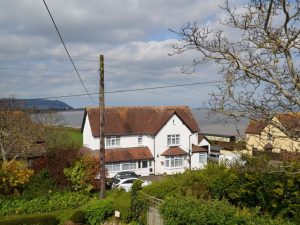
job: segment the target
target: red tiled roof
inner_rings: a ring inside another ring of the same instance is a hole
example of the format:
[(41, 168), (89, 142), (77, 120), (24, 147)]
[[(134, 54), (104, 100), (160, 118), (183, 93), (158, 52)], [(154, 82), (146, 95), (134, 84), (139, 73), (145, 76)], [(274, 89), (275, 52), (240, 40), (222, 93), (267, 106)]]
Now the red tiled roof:
[(300, 131), (300, 112), (295, 112), (293, 113), (284, 113), (276, 115), (276, 116), (281, 123), (284, 127), (291, 130)]
[(203, 138), (204, 140), (205, 136), (200, 134), (198, 134), (198, 142), (199, 144), (202, 140)]
[[(283, 126), (285, 128), (291, 130), (300, 131), (300, 112), (297, 112), (293, 113), (282, 113), (278, 114), (275, 116), (280, 122)], [(263, 121), (255, 120), (251, 120), (245, 132), (247, 134), (260, 134), (265, 127), (266, 127), (267, 123)]]
[(260, 134), (264, 128), (265, 128), (267, 124), (264, 122), (256, 120), (251, 120), (245, 131), (246, 134)]
[[(193, 132), (198, 132), (199, 128), (197, 123), (188, 106), (142, 106), (140, 107), (107, 107), (105, 111), (105, 134), (108, 135), (140, 134), (149, 134), (153, 135), (157, 133), (162, 127), (170, 118), (173, 114), (177, 114), (186, 126)], [(82, 128), (83, 128), (87, 114), (89, 119), (93, 136), (95, 137), (99, 136), (99, 108), (87, 108), (85, 112)]]
[(174, 156), (185, 155), (188, 153), (184, 151), (184, 150), (177, 146), (173, 146), (175, 147), (171, 147), (166, 150), (166, 151), (161, 154), (163, 156)]
[(192, 153), (207, 152), (208, 152), (208, 149), (204, 148), (204, 146), (197, 146), (193, 144), (192, 145)]
[[(105, 152), (105, 161), (106, 163), (119, 162), (129, 161), (146, 160), (152, 159), (154, 158), (148, 147), (134, 147), (132, 148), (126, 148), (110, 149), (106, 149)], [(91, 151), (93, 152), (91, 153), (97, 157), (98, 157), (99, 151), (100, 150)]]

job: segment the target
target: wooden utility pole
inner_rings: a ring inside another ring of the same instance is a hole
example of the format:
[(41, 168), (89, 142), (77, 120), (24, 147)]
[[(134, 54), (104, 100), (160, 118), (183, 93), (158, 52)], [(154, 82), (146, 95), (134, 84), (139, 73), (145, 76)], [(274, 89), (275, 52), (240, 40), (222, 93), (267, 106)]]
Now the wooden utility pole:
[(100, 141), (100, 149), (99, 153), (100, 163), (100, 199), (104, 199), (105, 197), (106, 180), (105, 171), (105, 153), (104, 134), (105, 114), (105, 108), (104, 89), (104, 56), (100, 54), (99, 62), (100, 60), (100, 74), (99, 93), (99, 98), (100, 116), (99, 120), (100, 130), (99, 128), (100, 133), (99, 137)]

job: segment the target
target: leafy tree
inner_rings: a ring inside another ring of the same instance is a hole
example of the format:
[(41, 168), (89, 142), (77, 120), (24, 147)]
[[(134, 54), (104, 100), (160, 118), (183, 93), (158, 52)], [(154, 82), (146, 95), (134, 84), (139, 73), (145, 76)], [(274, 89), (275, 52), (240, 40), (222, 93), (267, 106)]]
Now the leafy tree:
[(0, 166), (0, 194), (4, 194), (5, 195), (19, 193), (24, 185), (29, 182), (29, 178), (34, 174), (33, 170), (28, 168), (26, 163), (22, 161), (14, 160), (15, 161), (7, 162), (3, 162)]
[(92, 156), (88, 154), (86, 154), (79, 160), (74, 163), (71, 167), (67, 168), (64, 169), (64, 173), (65, 175), (71, 183), (74, 190), (77, 191), (83, 190), (88, 192), (95, 187), (94, 184), (94, 180), (97, 175), (99, 164), (95, 157)]
[[(220, 23), (222, 29), (214, 30), (209, 26), (201, 28), (197, 23), (188, 24), (179, 31), (173, 31), (181, 37), (182, 41), (174, 47), (174, 54), (181, 54), (188, 51), (196, 51), (200, 56), (193, 61), (192, 69), (204, 62), (213, 62), (216, 66), (223, 79), (217, 91), (211, 94), (210, 103), (212, 109), (237, 119), (243, 117), (259, 119), (271, 123), (270, 119), (278, 112), (297, 112), (300, 108), (300, 78), (299, 74), (300, 26), (300, 1), (274, 0), (267, 1), (263, 0), (253, 0), (247, 5), (240, 8), (231, 7), (227, 1), (222, 8), (227, 16)], [(300, 134), (284, 128), (284, 132), (297, 140)], [(281, 124), (273, 124), (281, 129)], [(299, 128), (300, 120), (296, 127)]]

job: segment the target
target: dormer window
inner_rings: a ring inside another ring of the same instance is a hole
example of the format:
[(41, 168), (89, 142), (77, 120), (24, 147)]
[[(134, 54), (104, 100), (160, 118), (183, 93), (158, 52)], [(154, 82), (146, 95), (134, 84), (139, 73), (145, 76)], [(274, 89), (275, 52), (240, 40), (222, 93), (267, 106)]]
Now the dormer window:
[(176, 134), (172, 135), (167, 135), (167, 145), (170, 146), (175, 146), (180, 144), (180, 136), (179, 134)]
[(107, 137), (106, 138), (106, 147), (116, 147), (120, 146), (120, 137), (116, 136), (109, 136)]
[(143, 136), (138, 136), (138, 145), (143, 145)]

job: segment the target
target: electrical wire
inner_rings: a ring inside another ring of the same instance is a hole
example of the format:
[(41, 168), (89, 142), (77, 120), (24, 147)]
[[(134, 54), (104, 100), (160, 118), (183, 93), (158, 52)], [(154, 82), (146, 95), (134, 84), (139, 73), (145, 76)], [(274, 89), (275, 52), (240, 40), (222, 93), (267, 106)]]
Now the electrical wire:
[[(162, 89), (178, 87), (180, 87), (190, 86), (197, 85), (208, 84), (219, 83), (223, 81), (208, 81), (206, 82), (198, 82), (185, 84), (169, 85), (163, 86), (159, 86), (144, 88), (126, 89), (111, 91), (105, 91), (106, 94), (122, 93), (127, 92), (132, 92), (148, 90)], [(66, 98), (73, 97), (77, 97), (91, 95), (97, 95), (100, 93), (98, 92), (93, 92), (95, 93), (83, 94), (76, 94), (68, 95), (54, 96), (37, 98), (25, 99), (15, 99), (20, 101), (29, 100), (33, 100), (52, 99)], [(4, 101), (7, 99), (2, 99), (0, 102)], [(10, 99), (6, 100), (9, 101), (9, 100)]]
[(60, 39), (67, 54), (69, 58), (70, 62), (71, 62), (78, 77), (80, 81), (86, 92), (86, 93), (95, 104), (94, 98), (93, 100), (92, 96), (89, 93), (79, 73), (76, 66), (75, 65), (73, 60), (66, 46), (62, 37), (58, 28), (50, 11), (45, 0), (43, 0), (45, 6), (52, 21), (54, 26), (55, 26), (56, 31), (59, 36)]

